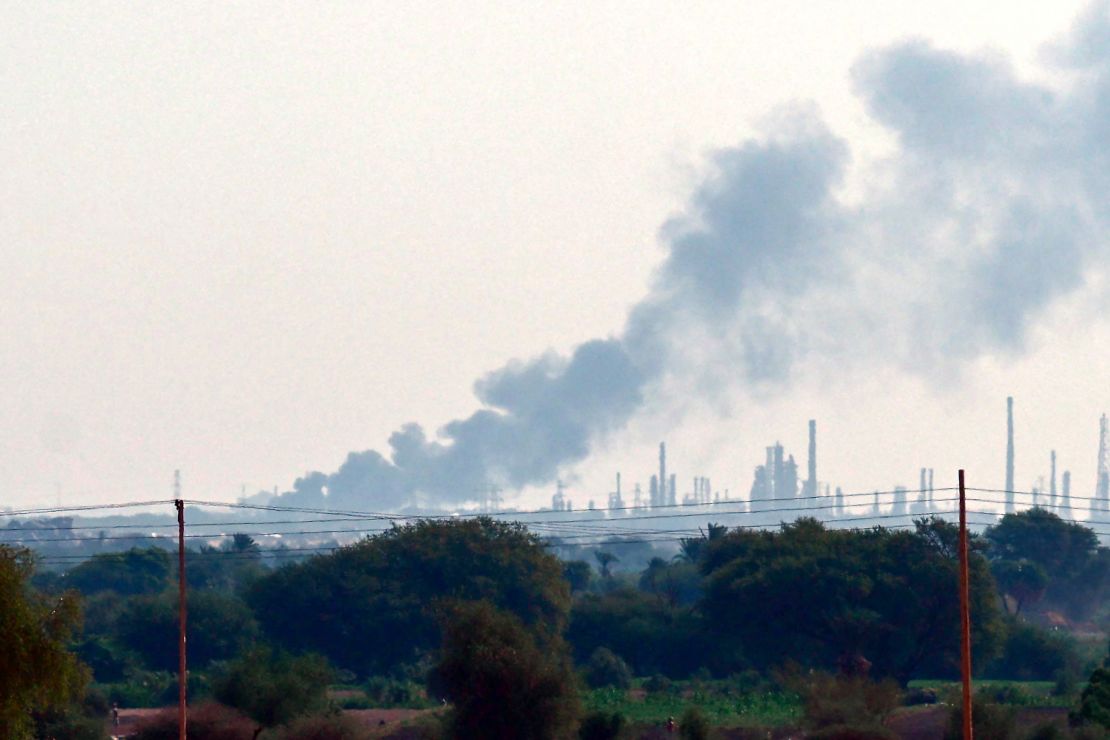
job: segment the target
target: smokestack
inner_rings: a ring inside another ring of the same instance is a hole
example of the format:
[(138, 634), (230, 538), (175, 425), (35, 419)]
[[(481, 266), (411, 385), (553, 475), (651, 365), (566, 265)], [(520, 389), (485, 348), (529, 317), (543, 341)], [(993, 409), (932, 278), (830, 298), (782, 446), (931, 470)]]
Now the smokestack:
[(1057, 499), (1056, 474), (1056, 451), (1052, 449), (1050, 456), (1050, 507), (1054, 507)]
[(667, 503), (667, 487), (668, 479), (666, 473), (666, 458), (665, 443), (661, 442), (659, 448), (659, 500), (657, 505), (663, 505)]
[(1057, 512), (1061, 518), (1069, 519), (1072, 517), (1070, 495), (1070, 487), (1071, 475), (1070, 471), (1064, 471), (1062, 475), (1062, 490), (1061, 505)]
[(1007, 397), (1007, 442), (1005, 496), (1005, 513), (1013, 513), (1015, 509), (1014, 504), (1014, 436), (1013, 413), (1013, 397)]
[(1110, 429), (1107, 417), (1104, 413), (1100, 418), (1100, 431), (1097, 467), (1097, 481), (1095, 499), (1091, 505), (1092, 518), (1097, 513), (1105, 514), (1110, 506)]
[(808, 461), (808, 476), (805, 488), (805, 496), (812, 498), (816, 497), (817, 493), (817, 464), (816, 457), (817, 453), (816, 440), (816, 420), (809, 420), (809, 438)]
[(773, 470), (772, 479), (775, 500), (785, 498), (784, 493), (785, 489), (784, 482), (784, 469), (783, 448), (781, 444), (776, 442), (773, 455)]

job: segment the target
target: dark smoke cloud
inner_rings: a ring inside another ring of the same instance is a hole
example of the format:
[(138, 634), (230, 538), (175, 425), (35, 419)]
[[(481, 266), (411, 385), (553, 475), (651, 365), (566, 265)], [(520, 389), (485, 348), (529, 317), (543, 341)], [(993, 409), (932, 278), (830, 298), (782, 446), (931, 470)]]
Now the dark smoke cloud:
[(553, 354), (510, 364), (475, 383), (480, 409), (443, 427), (433, 438), (415, 423), (392, 434), (388, 457), (373, 451), (351, 453), (337, 473), (310, 473), (281, 498), (288, 503), (388, 509), (413, 503), (455, 504), (476, 498), (475, 490), (494, 483), (512, 489), (546, 482), (589, 454), (592, 442), (621, 428), (637, 413), (651, 387), (669, 375), (690, 371), (675, 337), (692, 332), (710, 339), (712, 354), (727, 363), (727, 372), (712, 368), (699, 389), (740, 381), (749, 387), (787, 382), (807, 360), (889, 362), (929, 375), (984, 353), (1021, 351), (1032, 323), (1056, 300), (1084, 286), (1090, 271), (1105, 263), (1110, 169), (1110, 24), (1105, 3), (1091, 7), (1053, 57), (1073, 79), (1063, 91), (1020, 80), (1002, 58), (953, 54), (920, 42), (905, 43), (868, 55), (853, 70), (857, 87), (872, 116), (896, 136), (897, 153), (874, 169), (859, 206), (846, 206), (838, 196), (849, 160), (848, 145), (831, 134), (814, 111), (796, 110), (778, 119), (774, 134), (713, 155), (711, 173), (693, 194), (687, 208), (660, 229), (668, 253), (643, 301), (633, 309), (621, 334), (581, 344), (568, 358)]

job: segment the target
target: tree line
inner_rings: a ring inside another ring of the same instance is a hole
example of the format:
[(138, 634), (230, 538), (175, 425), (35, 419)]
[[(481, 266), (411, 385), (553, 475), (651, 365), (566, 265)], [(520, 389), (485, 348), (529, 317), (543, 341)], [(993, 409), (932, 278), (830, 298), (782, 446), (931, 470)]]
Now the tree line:
[[(918, 520), (913, 529), (843, 530), (805, 518), (769, 531), (710, 526), (702, 536), (684, 540), (677, 557), (651, 559), (641, 572), (618, 572), (613, 548), (600, 547), (589, 560), (562, 561), (522, 524), (477, 518), (409, 523), (323, 555), (269, 569), (251, 537), (239, 534), (222, 546), (188, 552), (190, 685), (194, 695), (211, 694), (247, 711), (263, 726), (283, 723), (323, 701), (312, 689), (333, 680), (419, 687), (432, 699), (451, 702), (454, 737), (480, 737), (501, 721), (531, 727), (526, 737), (555, 737), (578, 721), (577, 681), (621, 684), (630, 675), (676, 679), (699, 676), (767, 675), (787, 665), (837, 672), (860, 670), (904, 685), (912, 679), (958, 676), (957, 530), (938, 518)], [(0, 546), (0, 626), (6, 636), (0, 656), (0, 734), (18, 739), (46, 731), (51, 707), (63, 706), (91, 682), (107, 700), (130, 706), (169, 703), (175, 695), (176, 631), (175, 561), (157, 547), (97, 555), (66, 572), (35, 572), (31, 553)], [(1086, 669), (1067, 634), (1043, 628), (1049, 614), (1069, 622), (1104, 619), (1107, 553), (1090, 529), (1037, 509), (1007, 516), (972, 540), (971, 587), (974, 662), (978, 675), (1063, 680)], [(505, 709), (512, 696), (524, 708), (519, 716)], [(280, 676), (297, 674), (307, 679), (281, 685)]]

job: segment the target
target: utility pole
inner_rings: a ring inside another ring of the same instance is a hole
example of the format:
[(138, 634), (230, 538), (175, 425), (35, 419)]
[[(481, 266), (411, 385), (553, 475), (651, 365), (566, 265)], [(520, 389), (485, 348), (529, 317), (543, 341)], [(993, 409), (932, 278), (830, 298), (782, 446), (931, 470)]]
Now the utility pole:
[(179, 740), (186, 740), (186, 688), (187, 684), (186, 669), (186, 574), (184, 532), (184, 501), (178, 498), (174, 501), (177, 513), (179, 536), (179, 672), (178, 680), (179, 686), (179, 704), (178, 708), (179, 724)]
[(959, 474), (959, 546), (960, 576), (959, 580), (961, 625), (961, 647), (963, 710), (963, 740), (972, 740), (971, 656), (970, 643), (969, 582), (969, 560), (965, 494), (965, 472), (960, 468)]

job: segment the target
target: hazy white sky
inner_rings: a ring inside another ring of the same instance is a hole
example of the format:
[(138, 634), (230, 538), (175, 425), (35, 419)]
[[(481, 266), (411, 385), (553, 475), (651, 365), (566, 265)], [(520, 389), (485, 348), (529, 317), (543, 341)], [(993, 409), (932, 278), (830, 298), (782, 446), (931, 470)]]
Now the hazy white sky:
[[(473, 381), (507, 362), (618, 332), (664, 256), (657, 230), (684, 204), (704, 173), (707, 153), (744, 142), (779, 106), (811, 100), (853, 153), (846, 200), (865, 192), (870, 164), (897, 146), (854, 97), (850, 70), (863, 53), (911, 36), (939, 47), (1010, 59), (1022, 76), (1065, 86), (1041, 50), (1068, 30), (1084, 2), (793, 2), (472, 4), (468, 3), (229, 4), (6, 3), (0, 18), (0, 507), (93, 502), (165, 497), (178, 467), (190, 497), (222, 499), (290, 483), (307, 470), (334, 471), (349, 451), (379, 448), (401, 423), (417, 420), (431, 429), (474, 410)], [(741, 386), (730, 404), (661, 395), (582, 464), (565, 469), (576, 503), (603, 498), (615, 469), (646, 485), (658, 439), (667, 438), (683, 492), (691, 475), (710, 475), (716, 488), (746, 491), (764, 446), (779, 438), (802, 458), (807, 418), (819, 419), (821, 479), (855, 490), (915, 483), (918, 466), (935, 466), (940, 486), (963, 465), (974, 482), (1001, 485), (1005, 395), (1018, 397), (1018, 486), (1047, 473), (1049, 448), (1057, 448), (1080, 496), (1093, 489), (1098, 415), (1110, 407), (1110, 323), (1090, 320), (1102, 283), (1052, 306), (1038, 321), (1022, 352), (981, 358), (941, 383), (886, 367), (838, 380), (834, 371), (751, 400)]]

